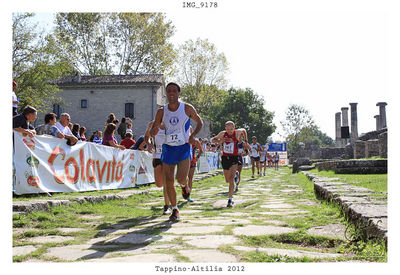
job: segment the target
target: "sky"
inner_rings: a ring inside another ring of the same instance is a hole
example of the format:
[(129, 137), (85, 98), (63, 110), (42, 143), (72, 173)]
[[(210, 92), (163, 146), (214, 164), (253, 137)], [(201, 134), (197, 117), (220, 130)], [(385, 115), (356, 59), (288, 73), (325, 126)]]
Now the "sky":
[[(350, 107), (349, 102), (358, 102), (358, 134), (375, 130), (375, 115), (380, 114), (376, 102), (388, 102), (387, 111), (391, 108), (391, 96), (387, 86), (388, 78), (388, 20), (383, 13), (341, 12), (286, 12), (275, 13), (265, 10), (250, 10), (242, 13), (237, 10), (219, 11), (215, 9), (211, 11), (192, 11), (182, 8), (177, 10), (158, 10), (166, 13), (167, 18), (171, 21), (177, 30), (171, 40), (175, 47), (190, 39), (207, 39), (217, 47), (218, 52), (224, 53), (229, 63), (228, 87), (243, 88), (250, 88), (263, 97), (266, 109), (275, 113), (273, 122), (278, 127), (273, 136), (274, 141), (283, 140), (280, 122), (285, 119), (285, 113), (290, 104), (302, 105), (308, 110), (322, 131), (335, 140), (335, 113), (340, 112), (342, 107)], [(34, 18), (43, 28), (51, 29), (53, 18), (53, 13), (38, 12)], [(388, 126), (393, 118), (387, 115)]]

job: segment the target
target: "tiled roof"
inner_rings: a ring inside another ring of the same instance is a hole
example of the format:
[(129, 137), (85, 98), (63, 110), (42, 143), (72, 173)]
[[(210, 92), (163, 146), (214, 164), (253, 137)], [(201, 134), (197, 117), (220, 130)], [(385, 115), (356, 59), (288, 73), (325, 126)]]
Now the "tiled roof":
[(79, 76), (64, 76), (49, 83), (63, 86), (62, 85), (91, 85), (108, 84), (106, 85), (115, 84), (128, 84), (149, 83), (153, 83), (164, 84), (164, 78), (163, 74), (147, 74), (143, 75), (86, 75), (80, 76), (80, 81), (78, 80)]

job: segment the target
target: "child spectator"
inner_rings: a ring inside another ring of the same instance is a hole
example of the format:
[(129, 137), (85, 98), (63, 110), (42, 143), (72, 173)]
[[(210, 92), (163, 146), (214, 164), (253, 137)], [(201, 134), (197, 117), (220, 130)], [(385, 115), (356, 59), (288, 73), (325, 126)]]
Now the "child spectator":
[(108, 123), (110, 124), (107, 124), (104, 134), (104, 137), (102, 143), (104, 145), (113, 147), (123, 150), (126, 148), (123, 146), (118, 144), (114, 136), (116, 128), (116, 125), (112, 123)]
[(113, 122), (116, 118), (114, 114), (112, 113), (110, 113), (106, 122), (106, 127), (107, 125), (107, 124), (112, 123), (113, 123)]
[(86, 132), (86, 127), (82, 126), (79, 128), (79, 130), (80, 140), (85, 141), (87, 141), (85, 134)]
[(130, 132), (133, 136), (132, 126), (132, 123), (128, 123), (127, 126), (126, 133)]
[(130, 149), (136, 142), (132, 137), (133, 137), (131, 133), (126, 133), (125, 139), (122, 140), (120, 144), (121, 145), (123, 145), (126, 149)]
[(121, 139), (125, 139), (126, 130), (127, 124), (126, 119), (124, 116), (121, 120), (121, 122), (117, 130), (118, 133), (121, 137)]
[(102, 144), (103, 139), (102, 138), (102, 131), (97, 131), (93, 139), (93, 142), (98, 144)]
[(80, 125), (78, 124), (74, 124), (72, 128), (72, 133), (79, 141), (80, 137), (79, 130), (80, 129)]

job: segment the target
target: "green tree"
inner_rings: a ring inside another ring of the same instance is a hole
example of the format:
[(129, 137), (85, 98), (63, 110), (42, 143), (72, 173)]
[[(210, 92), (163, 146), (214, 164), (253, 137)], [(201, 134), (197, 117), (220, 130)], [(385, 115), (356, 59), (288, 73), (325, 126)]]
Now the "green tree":
[(226, 74), (228, 70), (228, 63), (224, 54), (218, 52), (215, 45), (206, 39), (204, 41), (197, 37), (197, 41), (189, 40), (187, 41), (179, 47), (177, 63), (178, 68), (177, 71), (177, 79), (182, 86), (190, 86), (195, 87), (200, 90), (202, 85), (215, 86), (219, 88), (224, 88), (227, 82), (226, 79)]
[(228, 93), (224, 90), (218, 89), (215, 85), (211, 86), (207, 85), (202, 85), (199, 90), (193, 86), (185, 86), (181, 88), (181, 96), (184, 101), (193, 105), (196, 109), (201, 117), (207, 118), (211, 118), (211, 107), (221, 102), (224, 98), (224, 96)]
[(110, 57), (106, 42), (106, 27), (105, 29), (107, 15), (100, 13), (57, 13), (56, 17), (55, 40), (60, 52), (70, 61), (74, 68), (83, 74), (85, 73), (93, 75), (100, 74), (111, 74)]
[(165, 15), (158, 13), (57, 13), (56, 20), (55, 39), (62, 53), (81, 74), (97, 75), (102, 74), (141, 74), (162, 73), (168, 75), (172, 73), (175, 54), (173, 46), (169, 41), (174, 32), (174, 27), (170, 21), (166, 21)]
[(249, 137), (256, 136), (260, 143), (265, 143), (268, 137), (273, 133), (276, 128), (272, 121), (275, 113), (269, 111), (264, 108), (264, 99), (258, 95), (250, 88), (242, 89), (238, 89), (230, 88), (221, 101), (210, 108), (210, 118), (212, 122), (212, 134), (215, 135), (225, 128), (225, 121), (232, 120), (235, 124), (237, 128), (242, 128), (246, 129)]
[(316, 145), (323, 146), (328, 146), (333, 144), (333, 140), (328, 136), (320, 131), (310, 113), (307, 109), (299, 105), (293, 104), (288, 107), (286, 114), (285, 121), (281, 121), (281, 123), (288, 146), (288, 151), (294, 152), (298, 146), (299, 142), (306, 143), (306, 141), (309, 141)]
[(114, 67), (114, 71), (120, 74), (162, 73), (169, 76), (173, 71), (173, 65), (176, 54), (172, 44), (168, 41), (174, 33), (175, 29), (171, 21), (167, 21), (164, 15), (160, 13), (113, 13), (110, 18), (110, 24), (108, 24), (108, 29), (113, 46), (112, 51), (115, 58)]
[(23, 14), (13, 14), (13, 53), (12, 57), (13, 65), (13, 79), (18, 83), (18, 87), (16, 93), (20, 100), (19, 108), (20, 110), (27, 105), (31, 105), (35, 107), (40, 111), (44, 110), (48, 101), (54, 101), (57, 97), (58, 88), (54, 85), (50, 85), (50, 81), (65, 74), (72, 73), (72, 68), (68, 62), (59, 58), (53, 41), (50, 36), (44, 36), (43, 32), (37, 29), (37, 25), (32, 23), (30, 19), (35, 15), (31, 13), (25, 13)]
[(226, 74), (228, 70), (228, 63), (224, 54), (217, 51), (216, 46), (207, 40), (202, 40), (198, 37), (196, 41), (190, 40), (186, 41), (179, 47), (176, 65), (176, 78), (181, 87), (181, 96), (183, 100), (193, 105), (199, 112), (202, 117), (209, 117), (210, 107), (221, 101), (226, 92), (224, 88), (227, 82), (226, 78)]

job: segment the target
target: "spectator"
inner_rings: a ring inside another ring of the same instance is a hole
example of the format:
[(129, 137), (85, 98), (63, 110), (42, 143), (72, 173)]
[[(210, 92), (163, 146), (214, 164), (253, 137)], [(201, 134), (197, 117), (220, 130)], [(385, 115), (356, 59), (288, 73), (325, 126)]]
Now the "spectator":
[(86, 127), (82, 126), (79, 128), (79, 130), (80, 140), (85, 141), (87, 141), (85, 134), (86, 132)]
[(103, 139), (102, 138), (102, 133), (101, 131), (97, 131), (96, 134), (93, 139), (93, 142), (98, 144), (102, 144)]
[(116, 125), (117, 128), (119, 124), (119, 120), (117, 119), (115, 119), (112, 123)]
[(13, 130), (14, 130), (24, 135), (24, 136), (28, 135), (29, 137), (33, 137), (36, 133), (34, 127), (31, 123), (35, 121), (37, 117), (37, 111), (34, 107), (30, 106), (26, 106), (21, 114), (17, 115), (13, 117)]
[(51, 135), (60, 138), (64, 138), (64, 134), (61, 133), (59, 129), (55, 126), (57, 121), (56, 120), (57, 117), (55, 113), (47, 113), (44, 118), (45, 124), (44, 126), (40, 126), (35, 129), (36, 130), (38, 135), (44, 134), (49, 135)]
[(89, 140), (89, 142), (93, 142), (93, 140), (97, 133), (97, 131), (96, 131), (94, 132), (93, 133), (90, 137)]
[(13, 108), (12, 113), (13, 111), (13, 117), (17, 115), (18, 115), (18, 113), (17, 109), (19, 104), (19, 100), (15, 93), (15, 89), (16, 90), (18, 86), (16, 82), (14, 80), (12, 83), (13, 87), (12, 88), (12, 94)]
[(80, 133), (79, 135), (80, 125), (78, 124), (74, 124), (72, 128), (72, 133), (79, 141), (80, 139)]
[(72, 123), (68, 123), (68, 127), (72, 133), (73, 125)]
[(117, 130), (118, 133), (121, 137), (121, 139), (125, 139), (126, 130), (127, 126), (126, 119), (124, 116), (121, 120), (121, 122)]
[(66, 139), (68, 139), (67, 145), (75, 145), (78, 140), (72, 133), (70, 128), (68, 126), (70, 123), (70, 117), (68, 113), (63, 113), (60, 115), (60, 119), (59, 122), (57, 122), (55, 126), (59, 129), (61, 133), (63, 133)]
[(116, 128), (116, 125), (112, 123), (108, 123), (110, 124), (107, 124), (104, 134), (104, 137), (102, 143), (104, 145), (113, 147), (123, 150), (126, 148), (122, 145), (119, 145), (116, 140), (114, 136)]
[(145, 141), (144, 143), (144, 136), (140, 136), (136, 142), (131, 148), (131, 149), (136, 150), (142, 150), (140, 151), (146, 150), (147, 147), (145, 146), (147, 145)]
[(116, 118), (114, 114), (112, 113), (110, 113), (106, 122), (106, 127), (107, 125), (107, 124), (112, 123), (113, 123), (113, 122)]
[(127, 126), (126, 133), (130, 132), (133, 136), (132, 126), (132, 123), (128, 123)]
[(123, 145), (126, 149), (130, 149), (136, 142), (132, 137), (133, 137), (131, 133), (126, 133), (126, 134), (125, 138), (121, 141), (120, 145)]

